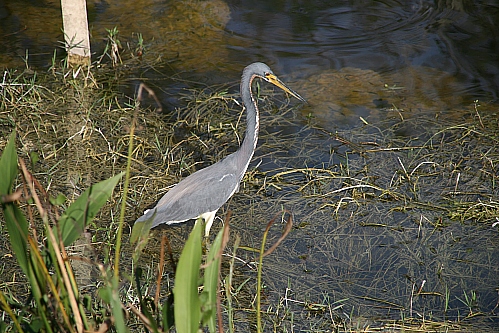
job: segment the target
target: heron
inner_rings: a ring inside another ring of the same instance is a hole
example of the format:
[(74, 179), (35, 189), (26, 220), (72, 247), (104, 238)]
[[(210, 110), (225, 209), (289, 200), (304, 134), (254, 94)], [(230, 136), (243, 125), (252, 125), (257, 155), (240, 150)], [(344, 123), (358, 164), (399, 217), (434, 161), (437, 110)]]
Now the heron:
[(146, 211), (135, 223), (142, 222), (152, 219), (151, 229), (163, 223), (169, 225), (201, 218), (205, 221), (205, 237), (208, 237), (217, 211), (233, 194), (239, 190), (239, 185), (249, 165), (257, 145), (259, 128), (259, 112), (256, 100), (252, 92), (252, 83), (255, 78), (260, 78), (278, 87), (299, 100), (306, 102), (304, 98), (286, 86), (265, 63), (255, 62), (244, 68), (240, 84), (240, 91), (242, 102), (247, 113), (246, 118), (246, 126), (245, 136), (242, 143), (237, 151), (227, 156), (218, 162), (196, 172), (183, 179), (163, 196), (158, 202), (155, 207)]

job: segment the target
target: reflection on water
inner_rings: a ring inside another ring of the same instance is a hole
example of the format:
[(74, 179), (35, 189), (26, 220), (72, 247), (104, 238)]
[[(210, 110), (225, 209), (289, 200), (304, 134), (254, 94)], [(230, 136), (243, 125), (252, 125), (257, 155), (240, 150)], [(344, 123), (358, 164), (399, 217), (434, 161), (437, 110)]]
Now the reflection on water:
[[(180, 70), (205, 71), (212, 68), (238, 74), (239, 69), (256, 60), (272, 64), (277, 72), (297, 75), (299, 79), (330, 70), (338, 70), (349, 67), (375, 71), (380, 74), (393, 74), (410, 67), (426, 67), (435, 69), (445, 76), (453, 76), (464, 85), (458, 94), (466, 93), (474, 98), (496, 98), (499, 85), (499, 62), (498, 37), (499, 7), (495, 1), (472, 2), (463, 0), (445, 1), (350, 1), (346, 2), (240, 1), (211, 0), (207, 1), (161, 1), (157, 0), (139, 1), (96, 0), (89, 2), (89, 15), (94, 51), (102, 52), (106, 30), (117, 26), (125, 40), (135, 33), (143, 34), (149, 52), (154, 53), (151, 59), (175, 60), (173, 66)], [(62, 39), (59, 1), (51, 0), (0, 2), (0, 44), (0, 63), (4, 66), (21, 65), (27, 48), (32, 55), (30, 59), (34, 65), (48, 66), (54, 50)], [(426, 80), (440, 79), (433, 75)]]
[(363, 121), (375, 122), (393, 116), (408, 118), (425, 114), (432, 114), (438, 117), (450, 110), (468, 107), (474, 102), (471, 98), (465, 98), (465, 86), (449, 73), (427, 67), (414, 67), (410, 66), (395, 72), (381, 74), (375, 71), (346, 67), (339, 70), (326, 70), (295, 83), (297, 89), (307, 96), (309, 104), (300, 110), (305, 114), (312, 113), (320, 125), (325, 129), (331, 131), (335, 129), (362, 125)]
[[(499, 8), (496, 2), (491, 1), (479, 3), (460, 1), (445, 2), (423, 1), (356, 1), (328, 3), (307, 2), (297, 5), (286, 2), (274, 7), (263, 1), (234, 1), (238, 5), (233, 7), (232, 19), (226, 29), (247, 40), (250, 47), (259, 46), (257, 55), (282, 64), (290, 71), (292, 66), (300, 68), (304, 76), (325, 70), (349, 67), (373, 70), (380, 73), (396, 72), (407, 66), (434, 68), (461, 79), (469, 93), (481, 96), (483, 91), (496, 97), (499, 84), (499, 53), (497, 49)], [(248, 61), (256, 55), (250, 53)]]
[[(431, 120), (459, 118), (469, 114), (474, 100), (496, 99), (499, 89), (499, 5), (494, 1), (393, 1), (331, 1), (209, 0), (205, 1), (123, 0), (97, 0), (88, 2), (94, 52), (102, 52), (107, 29), (118, 27), (123, 44), (134, 42), (131, 36), (141, 32), (145, 41), (145, 54), (139, 67), (144, 68), (143, 76), (155, 80), (163, 92), (174, 90), (155, 67), (167, 63), (172, 73), (195, 72), (205, 83), (236, 82), (244, 65), (254, 61), (265, 61), (291, 87), (309, 100), (310, 104), (301, 109), (303, 123), (309, 115), (325, 132), (344, 131), (389, 119), (413, 119), (423, 115)], [(315, 226), (311, 235), (299, 234), (296, 249), (284, 248), (290, 255), (281, 279), (275, 278), (279, 289), (289, 275), (304, 281), (301, 298), (320, 289), (325, 290), (340, 278), (344, 284), (335, 284), (331, 294), (342, 288), (355, 295), (361, 286), (365, 295), (374, 295), (368, 286), (376, 286), (377, 298), (396, 296), (405, 307), (412, 287), (422, 281), (409, 279), (430, 275), (436, 287), (440, 281), (435, 272), (424, 267), (438, 268), (438, 260), (459, 261), (459, 266), (445, 267), (452, 273), (464, 266), (477, 270), (482, 263), (471, 266), (462, 264), (464, 259), (471, 260), (465, 249), (473, 240), (449, 250), (456, 240), (449, 233), (440, 247), (432, 224), (441, 214), (432, 215), (422, 211), (400, 213), (391, 211), (380, 218), (381, 207), (375, 201), (372, 212), (363, 212), (373, 224), (381, 219), (388, 225), (400, 225), (410, 232), (377, 237), (376, 231), (357, 225), (353, 234), (348, 209), (355, 210), (355, 201), (340, 207), (342, 219), (333, 220), (317, 208), (330, 202), (314, 203), (293, 191), (296, 207), (303, 208), (302, 219)], [(53, 53), (62, 39), (59, 0), (44, 0), (8, 2), (0, 0), (0, 67), (23, 67), (27, 48), (29, 52), (28, 65), (47, 68)], [(305, 148), (301, 123), (292, 125), (277, 134), (289, 136), (280, 152), (282, 159), (262, 142), (255, 159), (265, 155), (261, 169), (276, 169), (286, 156), (297, 157), (295, 167), (325, 165), (333, 168), (348, 165), (360, 175), (389, 159), (390, 163), (369, 175), (369, 181), (377, 182), (381, 179), (391, 186), (393, 178), (400, 177), (400, 161), (410, 161), (413, 151), (383, 156), (376, 155), (371, 161), (364, 156), (354, 159), (346, 153), (338, 157), (334, 139), (322, 132), (323, 137), (316, 133), (312, 143)], [(388, 148), (399, 137), (412, 144), (412, 137), (429, 129), (409, 124), (392, 131), (377, 127)], [(391, 275), (377, 276), (380, 267), (401, 262), (400, 247), (409, 264)], [(303, 274), (296, 274), (296, 253), (313, 256), (315, 260), (303, 260)], [(496, 245), (490, 245), (480, 252), (491, 257), (490, 262), (497, 267)], [(491, 308), (491, 278), (487, 275), (486, 307)], [(398, 277), (408, 280), (405, 290), (392, 290)], [(452, 230), (457, 234), (470, 232), (468, 226), (456, 225)], [(329, 267), (320, 266), (322, 257), (336, 258), (340, 263), (328, 262)], [(179, 105), (174, 101), (165, 101), (173, 95), (157, 93), (167, 105)], [(429, 220), (421, 224), (418, 219), (424, 215)], [(485, 233), (479, 233), (480, 239), (490, 240)], [(341, 240), (345, 242), (340, 249), (334, 243)], [(332, 183), (330, 191), (343, 184)], [(453, 143), (457, 150), (461, 143), (456, 139)], [(369, 241), (382, 250), (374, 251)], [(488, 195), (498, 195), (494, 187)], [(182, 86), (188, 88), (191, 83), (186, 80)], [(428, 304), (421, 297), (422, 309)], [(327, 226), (322, 220), (333, 221)], [(263, 118), (262, 133), (266, 130)], [(492, 159), (493, 169), (498, 162)], [(332, 159), (343, 159), (341, 164)], [(496, 274), (488, 269), (485, 274)], [(446, 155), (440, 162), (445, 165)]]

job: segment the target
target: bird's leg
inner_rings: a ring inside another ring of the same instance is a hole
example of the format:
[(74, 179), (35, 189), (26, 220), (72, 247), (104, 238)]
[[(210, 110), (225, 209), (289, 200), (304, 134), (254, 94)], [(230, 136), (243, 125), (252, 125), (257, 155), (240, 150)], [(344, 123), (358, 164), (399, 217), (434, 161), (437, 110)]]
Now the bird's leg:
[(217, 210), (214, 211), (205, 213), (200, 216), (201, 217), (204, 219), (205, 223), (205, 238), (208, 238), (209, 236), (210, 230), (213, 223)]

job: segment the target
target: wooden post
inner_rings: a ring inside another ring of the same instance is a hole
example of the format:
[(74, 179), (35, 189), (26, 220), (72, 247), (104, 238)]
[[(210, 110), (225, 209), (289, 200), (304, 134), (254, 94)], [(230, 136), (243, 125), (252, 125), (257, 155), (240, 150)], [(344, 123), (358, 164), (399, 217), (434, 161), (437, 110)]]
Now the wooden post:
[(63, 27), (65, 39), (65, 45), (68, 56), (68, 65), (75, 66), (86, 66), (90, 65), (90, 46), (86, 4), (86, 0), (61, 0), (61, 4), (63, 20)]

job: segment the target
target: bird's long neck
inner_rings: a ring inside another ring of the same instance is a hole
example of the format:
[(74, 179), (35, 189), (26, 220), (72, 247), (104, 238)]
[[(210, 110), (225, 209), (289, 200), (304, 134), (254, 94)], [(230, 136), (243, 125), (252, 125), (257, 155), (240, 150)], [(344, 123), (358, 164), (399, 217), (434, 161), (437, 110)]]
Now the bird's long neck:
[[(253, 97), (251, 90), (252, 81), (256, 76), (255, 74), (243, 72), (240, 89), (240, 91), (243, 103), (246, 109), (246, 121), (247, 125), (244, 139), (238, 153), (239, 154), (238, 159), (239, 166), (243, 173), (239, 176), (242, 178), (250, 162), (257, 144), (259, 127), (259, 113), (256, 101)], [(251, 101), (248, 103), (245, 101)]]

